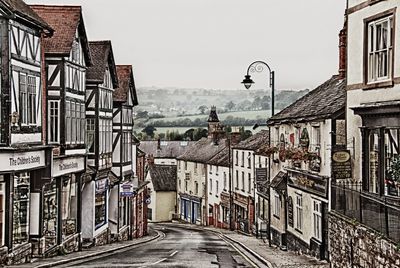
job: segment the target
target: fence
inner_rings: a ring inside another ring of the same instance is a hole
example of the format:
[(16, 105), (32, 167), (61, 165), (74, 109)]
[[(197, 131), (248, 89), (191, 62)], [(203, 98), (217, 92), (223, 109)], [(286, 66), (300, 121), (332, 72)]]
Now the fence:
[(343, 184), (333, 184), (331, 189), (332, 205), (332, 210), (351, 218), (381, 233), (397, 243), (400, 242), (400, 200), (389, 197), (378, 196), (374, 194), (363, 191), (362, 190), (361, 184), (341, 183)]

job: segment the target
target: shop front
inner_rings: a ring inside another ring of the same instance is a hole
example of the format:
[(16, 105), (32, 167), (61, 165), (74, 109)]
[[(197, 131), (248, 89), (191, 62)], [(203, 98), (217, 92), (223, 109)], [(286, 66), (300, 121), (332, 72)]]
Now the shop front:
[(193, 224), (201, 224), (201, 216), (202, 218), (201, 209), (202, 199), (198, 197), (187, 194), (182, 193), (180, 194), (181, 206), (181, 218), (186, 221)]
[(30, 260), (32, 251), (35, 247), (36, 238), (41, 237), (40, 219), (42, 215), (41, 204), (42, 187), (44, 182), (50, 180), (51, 149), (41, 146), (41, 149), (26, 149), (23, 151), (8, 148), (0, 151), (0, 241), (1, 243), (0, 254), (1, 263), (18, 263)]
[(38, 255), (51, 255), (59, 252), (68, 253), (79, 250), (81, 238), (80, 210), (81, 198), (81, 183), (85, 170), (85, 156), (62, 156), (53, 159), (52, 172), (52, 181), (44, 185), (43, 212), (42, 220), (44, 239), (43, 243), (44, 247)]
[(234, 210), (236, 222), (236, 229), (246, 233), (250, 233), (251, 219), (249, 212), (250, 211), (252, 210), (249, 209), (251, 203), (248, 197), (242, 195), (237, 193), (235, 193), (234, 198)]

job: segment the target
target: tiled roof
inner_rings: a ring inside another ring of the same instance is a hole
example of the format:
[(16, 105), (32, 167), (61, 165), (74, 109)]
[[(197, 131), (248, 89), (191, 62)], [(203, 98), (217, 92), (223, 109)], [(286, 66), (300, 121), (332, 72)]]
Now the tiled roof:
[(233, 146), (234, 149), (253, 150), (253, 151), (266, 144), (269, 144), (269, 131), (267, 130), (261, 130), (261, 131), (238, 143), (237, 145)]
[(178, 159), (186, 161), (196, 162), (203, 163), (207, 163), (213, 156), (219, 152), (225, 147), (226, 139), (220, 139), (216, 145), (214, 141), (214, 140), (210, 138), (202, 138), (193, 145), (182, 155), (178, 157)]
[(15, 13), (19, 16), (49, 31), (50, 32), (54, 31), (53, 30), (46, 21), (42, 18), (28, 5), (23, 1), (21, 0), (2, 0), (0, 2), (6, 6), (9, 10)]
[(229, 167), (229, 149), (230, 148), (226, 147), (219, 152), (211, 158), (208, 162), (208, 164), (216, 166), (220, 166)]
[(119, 87), (113, 91), (113, 101), (122, 102), (127, 102), (128, 100), (129, 92), (131, 83), (133, 86), (132, 99), (133, 97), (133, 105), (137, 105), (138, 103), (135, 85), (134, 82), (133, 72), (132, 67), (131, 65), (117, 65), (116, 68), (118, 77), (118, 81)]
[(76, 31), (78, 30), (81, 38), (81, 42), (84, 50), (86, 64), (90, 65), (91, 61), (87, 37), (83, 19), (81, 6), (66, 6), (44, 5), (31, 5), (32, 9), (54, 29), (54, 35), (50, 38), (46, 38), (43, 42), (46, 54), (50, 54), (69, 55), (75, 38)]
[(158, 149), (158, 141), (141, 141), (139, 147), (142, 151), (143, 151), (148, 155), (153, 155), (154, 158), (176, 158), (181, 155), (185, 153), (195, 142), (193, 141), (161, 141), (160, 144), (160, 149)]
[(149, 170), (154, 189), (156, 191), (176, 191), (177, 181), (177, 168), (178, 167), (169, 165), (170, 166), (164, 165), (151, 165)]
[(328, 80), (307, 94), (269, 119), (267, 124), (273, 124), (277, 122), (288, 121), (288, 122), (305, 121), (309, 121), (319, 119), (329, 118), (341, 112), (342, 109), (344, 113), (346, 94), (346, 83), (345, 79), (341, 79), (338, 75), (334, 75)]
[(93, 81), (97, 83), (102, 83), (104, 80), (105, 71), (107, 66), (110, 68), (110, 72), (114, 83), (114, 88), (118, 87), (118, 82), (115, 64), (112, 48), (111, 41), (107, 40), (102, 41), (90, 41), (89, 46), (92, 59), (92, 66), (88, 68), (87, 73), (87, 80)]

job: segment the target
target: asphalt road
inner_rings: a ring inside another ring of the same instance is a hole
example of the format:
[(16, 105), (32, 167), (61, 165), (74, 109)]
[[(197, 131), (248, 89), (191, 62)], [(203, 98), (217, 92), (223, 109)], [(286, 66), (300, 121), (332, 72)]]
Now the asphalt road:
[(214, 233), (201, 230), (181, 228), (175, 226), (165, 225), (155, 225), (155, 229), (162, 233), (160, 238), (152, 242), (99, 258), (85, 260), (84, 262), (72, 263), (62, 267), (97, 267), (101, 268), (110, 267), (171, 267), (177, 268), (182, 267), (254, 267), (246, 260), (250, 260), (231, 246), (230, 243)]

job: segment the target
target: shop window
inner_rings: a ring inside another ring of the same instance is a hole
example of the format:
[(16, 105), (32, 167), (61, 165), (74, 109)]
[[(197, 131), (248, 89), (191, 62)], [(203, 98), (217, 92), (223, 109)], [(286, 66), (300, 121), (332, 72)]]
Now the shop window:
[(129, 198), (127, 197), (121, 197), (119, 203), (119, 217), (120, 227), (126, 226), (128, 224), (129, 208)]
[(14, 177), (14, 188), (13, 211), (13, 233), (12, 231), (13, 243), (15, 245), (20, 244), (28, 242), (29, 234), (29, 198), (30, 190), (29, 192), (30, 184), (30, 180), (29, 173), (21, 173)]
[(107, 222), (107, 196), (108, 180), (106, 179), (102, 179), (104, 180), (100, 180), (96, 181), (95, 202), (95, 225), (96, 229), (97, 229), (102, 226)]
[(56, 245), (57, 241), (56, 242), (57, 230), (57, 214), (58, 216), (57, 207), (58, 209), (57, 202), (57, 191), (56, 180), (53, 180), (53, 182), (45, 185), (44, 188), (43, 221), (44, 234), (46, 242), (46, 247), (50, 247)]
[(77, 184), (75, 175), (71, 175), (70, 177), (62, 177), (62, 194), (61, 198), (62, 202), (61, 205), (62, 225), (63, 223), (62, 230), (65, 237), (75, 234), (76, 231), (77, 215)]

